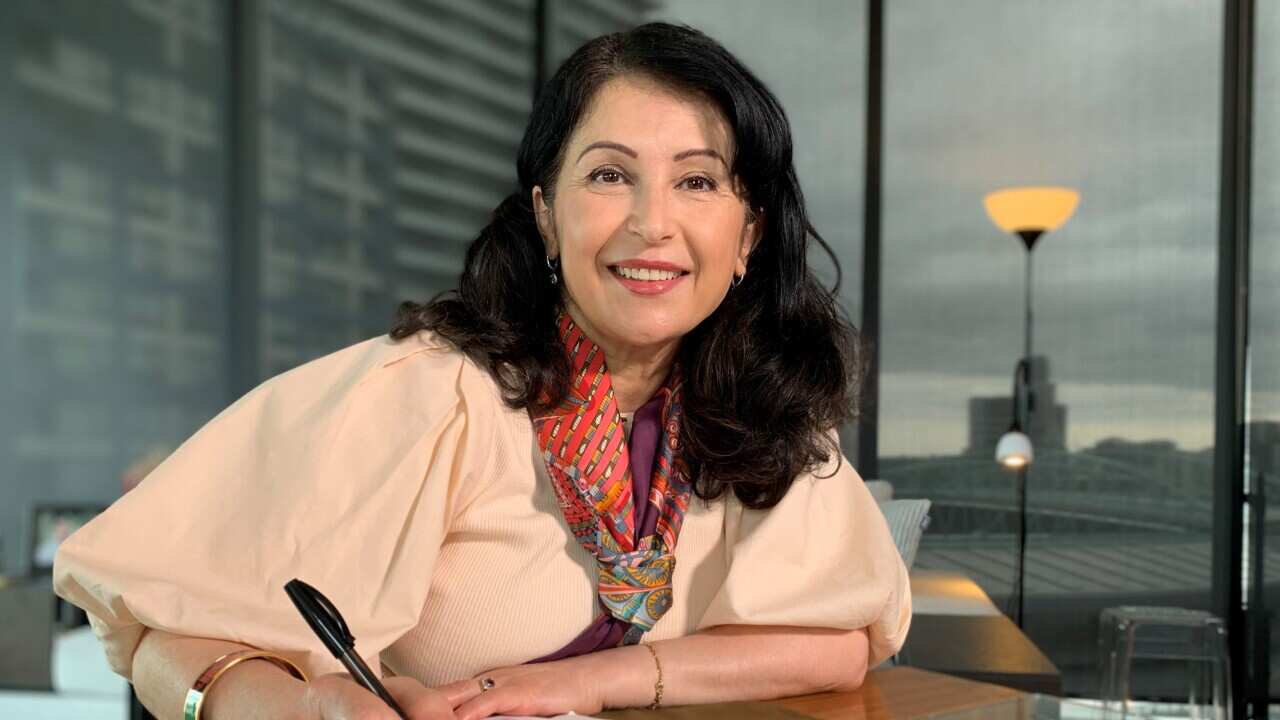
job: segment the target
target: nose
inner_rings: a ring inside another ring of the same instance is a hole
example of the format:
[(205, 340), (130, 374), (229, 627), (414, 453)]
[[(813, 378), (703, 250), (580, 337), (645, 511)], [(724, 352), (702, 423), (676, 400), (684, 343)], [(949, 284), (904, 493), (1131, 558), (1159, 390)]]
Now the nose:
[(650, 186), (646, 188), (642, 187), (634, 194), (634, 200), (629, 222), (631, 231), (640, 237), (648, 244), (660, 243), (674, 237), (675, 220), (673, 215), (669, 197), (663, 188)]

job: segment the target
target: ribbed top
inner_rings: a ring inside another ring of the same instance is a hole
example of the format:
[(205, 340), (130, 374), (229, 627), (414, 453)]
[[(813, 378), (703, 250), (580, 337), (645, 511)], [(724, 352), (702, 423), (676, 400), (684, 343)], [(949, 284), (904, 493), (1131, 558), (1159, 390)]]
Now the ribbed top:
[[(88, 611), (113, 669), (127, 677), (144, 625), (178, 634), (231, 640), (286, 654), (312, 675), (342, 670), (298, 616), (281, 587), (299, 577), (323, 591), (342, 612), (365, 660), (433, 686), (547, 655), (576, 638), (598, 613), (593, 559), (581, 548), (563, 519), (527, 414), (507, 407), (489, 374), (424, 332), (401, 343), (378, 337), (339, 351), (264, 382), (204, 426), (134, 490), (63, 542), (54, 563), (56, 593)], [(717, 625), (746, 624), (869, 629), (872, 665), (899, 649), (911, 619), (908, 576), (880, 512), (847, 460), (798, 477), (778, 506), (766, 511), (745, 510), (731, 497), (708, 503), (692, 499), (674, 553), (673, 604), (645, 639), (672, 638)]]

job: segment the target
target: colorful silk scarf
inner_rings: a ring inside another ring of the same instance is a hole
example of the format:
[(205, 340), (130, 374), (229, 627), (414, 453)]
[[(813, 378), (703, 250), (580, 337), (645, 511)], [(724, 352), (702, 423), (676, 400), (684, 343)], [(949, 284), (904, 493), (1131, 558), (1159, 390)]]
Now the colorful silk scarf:
[[(633, 427), (630, 450), (602, 352), (563, 312), (558, 319), (559, 332), (572, 367), (570, 391), (559, 406), (532, 418), (543, 455), (563, 516), (579, 543), (596, 558), (599, 600), (603, 613), (586, 631), (561, 651), (538, 660), (545, 661), (623, 644), (633, 644), (662, 617), (672, 604), (673, 553), (690, 497), (687, 469), (680, 459), (681, 381), (678, 365), (646, 406), (637, 411), (634, 426), (661, 404), (660, 434)], [(633, 482), (632, 448), (651, 457), (651, 463), (637, 462), (637, 469), (652, 466), (649, 482)], [(647, 497), (636, 503), (634, 491), (647, 485)], [(650, 435), (648, 453), (634, 447)]]

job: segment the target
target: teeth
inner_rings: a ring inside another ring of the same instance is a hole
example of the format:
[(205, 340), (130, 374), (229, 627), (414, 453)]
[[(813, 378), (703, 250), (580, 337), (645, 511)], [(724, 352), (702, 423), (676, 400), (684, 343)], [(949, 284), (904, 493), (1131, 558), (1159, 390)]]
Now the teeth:
[(614, 272), (621, 276), (629, 279), (647, 281), (653, 281), (670, 280), (680, 276), (681, 273), (677, 272), (643, 268), (615, 267)]

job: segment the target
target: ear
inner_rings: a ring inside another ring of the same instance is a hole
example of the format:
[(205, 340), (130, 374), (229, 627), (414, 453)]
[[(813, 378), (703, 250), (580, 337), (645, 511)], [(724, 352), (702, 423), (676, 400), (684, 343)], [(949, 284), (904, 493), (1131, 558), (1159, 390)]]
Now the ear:
[(735, 274), (740, 276), (745, 274), (747, 270), (747, 259), (756, 246), (762, 235), (764, 224), (763, 210), (757, 209), (753, 210), (748, 207), (747, 214), (747, 221), (744, 227), (739, 254), (735, 266)]
[(558, 239), (555, 234), (554, 221), (551, 208), (548, 204), (542, 190), (541, 186), (535, 186), (532, 191), (532, 201), (536, 223), (545, 245), (547, 256), (553, 259), (559, 256)]

